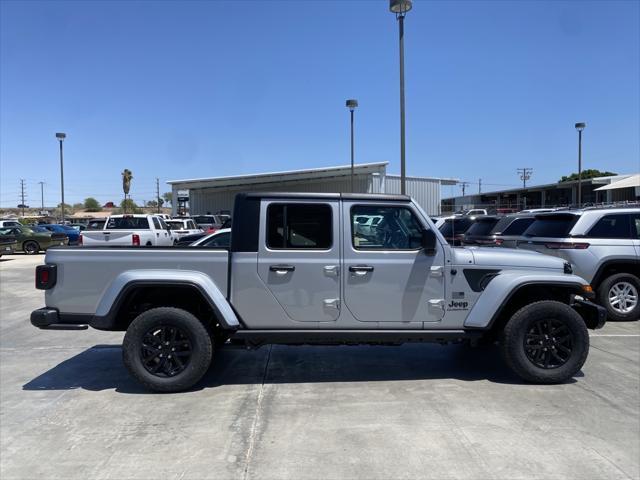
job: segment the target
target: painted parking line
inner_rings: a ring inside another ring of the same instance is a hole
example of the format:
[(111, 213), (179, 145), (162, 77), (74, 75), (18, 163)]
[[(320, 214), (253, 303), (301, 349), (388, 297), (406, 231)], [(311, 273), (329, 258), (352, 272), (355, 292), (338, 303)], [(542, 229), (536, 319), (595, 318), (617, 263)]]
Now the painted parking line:
[(640, 334), (591, 334), (590, 337), (640, 337)]

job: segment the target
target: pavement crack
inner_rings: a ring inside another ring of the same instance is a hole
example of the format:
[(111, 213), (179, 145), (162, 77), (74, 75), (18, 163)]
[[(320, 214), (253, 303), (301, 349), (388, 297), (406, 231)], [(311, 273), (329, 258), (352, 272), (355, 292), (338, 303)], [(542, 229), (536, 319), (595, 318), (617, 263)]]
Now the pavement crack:
[(273, 345), (270, 345), (266, 361), (261, 384), (259, 389), (253, 421), (251, 427), (249, 435), (249, 443), (245, 457), (245, 467), (243, 475), (243, 480), (246, 480), (249, 476), (249, 471), (250, 463), (252, 458), (259, 425), (263, 399), (264, 397), (264, 387), (270, 361)]

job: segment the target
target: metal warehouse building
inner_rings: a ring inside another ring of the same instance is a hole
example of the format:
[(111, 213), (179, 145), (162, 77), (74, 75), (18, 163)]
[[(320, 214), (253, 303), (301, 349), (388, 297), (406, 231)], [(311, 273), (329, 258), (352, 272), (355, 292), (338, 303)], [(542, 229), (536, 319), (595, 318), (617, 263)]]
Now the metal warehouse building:
[[(190, 215), (198, 214), (215, 213), (221, 211), (232, 211), (235, 195), (240, 192), (257, 191), (324, 192), (350, 192), (350, 165), (342, 166), (235, 176), (177, 180), (167, 182), (172, 188), (172, 198), (173, 214), (177, 215), (178, 198), (183, 196), (188, 191)], [(400, 193), (400, 177), (396, 175), (387, 175), (386, 170), (388, 162), (360, 164), (355, 166), (354, 189), (356, 193)], [(406, 177), (406, 190), (424, 209), (430, 215), (440, 214), (441, 194), (441, 185), (455, 185), (458, 180), (421, 177)]]

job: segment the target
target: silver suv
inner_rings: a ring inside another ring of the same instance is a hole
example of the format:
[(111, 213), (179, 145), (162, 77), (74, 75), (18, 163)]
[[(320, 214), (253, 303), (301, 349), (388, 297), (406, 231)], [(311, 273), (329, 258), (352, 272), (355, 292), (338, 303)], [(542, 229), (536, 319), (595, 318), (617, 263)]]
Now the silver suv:
[(563, 258), (572, 264), (574, 273), (589, 281), (597, 294), (598, 302), (607, 309), (609, 318), (615, 320), (638, 320), (640, 314), (640, 208), (607, 208), (602, 209), (568, 210), (536, 215), (536, 220), (525, 230), (523, 239), (518, 242), (518, 248), (528, 249)]

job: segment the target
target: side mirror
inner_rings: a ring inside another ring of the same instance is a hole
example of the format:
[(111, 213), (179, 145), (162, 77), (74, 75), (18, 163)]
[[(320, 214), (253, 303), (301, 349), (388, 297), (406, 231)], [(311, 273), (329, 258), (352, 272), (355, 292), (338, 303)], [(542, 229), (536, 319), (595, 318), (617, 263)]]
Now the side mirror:
[(423, 230), (422, 233), (421, 243), (426, 255), (431, 256), (435, 255), (437, 250), (436, 247), (437, 243), (437, 239), (434, 231), (430, 229), (426, 230)]

